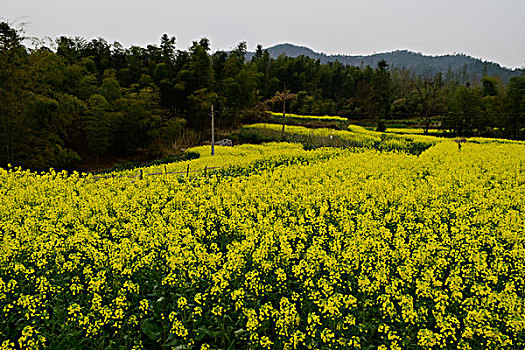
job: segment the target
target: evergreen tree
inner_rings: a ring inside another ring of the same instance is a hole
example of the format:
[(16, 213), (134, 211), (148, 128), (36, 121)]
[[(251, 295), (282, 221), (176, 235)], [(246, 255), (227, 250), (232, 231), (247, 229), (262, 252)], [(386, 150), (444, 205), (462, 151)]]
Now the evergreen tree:
[(110, 106), (105, 97), (99, 94), (94, 94), (89, 99), (87, 103), (87, 110), (85, 126), (86, 139), (90, 149), (96, 157), (97, 166), (99, 161), (99, 157), (105, 153), (109, 148), (111, 144), (112, 132), (112, 121), (110, 111)]

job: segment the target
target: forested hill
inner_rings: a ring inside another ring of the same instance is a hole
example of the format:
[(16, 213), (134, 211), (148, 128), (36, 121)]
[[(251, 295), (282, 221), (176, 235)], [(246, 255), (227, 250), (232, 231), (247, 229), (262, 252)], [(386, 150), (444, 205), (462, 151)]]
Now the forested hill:
[[(465, 81), (472, 80), (480, 80), (484, 75), (493, 76), (499, 76), (505, 83), (513, 76), (521, 75), (521, 70), (517, 69), (513, 70), (502, 66), (496, 63), (484, 61), (464, 54), (460, 54), (437, 56), (429, 56), (405, 50), (401, 50), (384, 53), (380, 53), (364, 56), (338, 55), (327, 55), (323, 53), (318, 53), (309, 48), (290, 44), (279, 44), (266, 49), (272, 58), (276, 58), (281, 54), (291, 57), (297, 57), (303, 55), (314, 59), (318, 59), (323, 63), (338, 61), (342, 64), (356, 66), (364, 66), (368, 65), (375, 67), (380, 60), (384, 60), (392, 67), (396, 67), (400, 68), (404, 67), (417, 75), (432, 76), (438, 73), (447, 74), (453, 74), (457, 77)], [(254, 53), (248, 51), (247, 58), (250, 59)]]

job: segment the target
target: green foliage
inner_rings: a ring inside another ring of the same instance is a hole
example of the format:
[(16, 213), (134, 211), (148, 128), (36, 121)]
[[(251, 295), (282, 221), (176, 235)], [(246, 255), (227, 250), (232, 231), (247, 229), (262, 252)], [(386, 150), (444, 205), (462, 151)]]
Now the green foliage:
[(104, 96), (98, 94), (94, 94), (89, 99), (87, 105), (87, 110), (85, 126), (87, 142), (91, 150), (97, 157), (97, 164), (98, 162), (98, 157), (109, 149), (112, 133), (112, 116), (110, 112), (110, 106)]
[(507, 118), (504, 125), (508, 131), (509, 136), (520, 140), (522, 134), (524, 133), (522, 129), (525, 127), (525, 75), (521, 75), (523, 76), (511, 78), (508, 85), (507, 95), (505, 100), (507, 113)]
[(120, 86), (118, 82), (115, 78), (105, 78), (102, 83), (100, 87), (98, 89), (98, 93), (104, 97), (108, 102), (111, 102), (117, 99), (121, 96), (122, 91)]
[(451, 111), (445, 120), (444, 128), (452, 130), (456, 134), (462, 136), (471, 136), (476, 126), (476, 120), (481, 114), (481, 104), (480, 97), (477, 91), (468, 88), (464, 86), (460, 86), (456, 91), (450, 104), (451, 108)]
[(113, 136), (112, 149), (115, 154), (121, 155), (130, 154), (138, 148), (148, 148), (158, 132), (157, 128), (161, 122), (161, 112), (158, 106), (158, 97), (157, 93), (149, 88), (145, 88), (138, 91), (126, 90), (123, 97), (115, 101), (115, 110), (119, 111), (115, 116), (112, 126)]
[(8, 163), (35, 169), (46, 169), (50, 167), (72, 167), (79, 159), (77, 153), (66, 146), (67, 130), (70, 125), (68, 102), (65, 94), (57, 92), (63, 84), (61, 73), (63, 66), (55, 55), (46, 50), (33, 50), (30, 54), (21, 46), (6, 44), (5, 50), (0, 51), (0, 94), (2, 101), (0, 105), (0, 164), (4, 165)]
[(6, 51), (10, 50), (15, 49), (21, 46), (23, 39), (21, 31), (14, 28), (6, 21), (0, 21), (0, 51)]
[(499, 83), (498, 79), (494, 77), (490, 77), (484, 76), (481, 81), (482, 83), (482, 96), (484, 97), (491, 96), (493, 97), (498, 95), (499, 91), (498, 87)]

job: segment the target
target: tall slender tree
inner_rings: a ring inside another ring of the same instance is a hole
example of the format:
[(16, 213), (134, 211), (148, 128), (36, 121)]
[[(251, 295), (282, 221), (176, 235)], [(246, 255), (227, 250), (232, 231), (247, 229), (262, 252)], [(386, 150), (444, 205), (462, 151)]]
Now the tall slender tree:
[(424, 130), (424, 134), (428, 134), (431, 122), (431, 118), (442, 100), (443, 96), (441, 91), (442, 85), (442, 74), (438, 74), (432, 78), (424, 77), (418, 77), (414, 83), (423, 116)]

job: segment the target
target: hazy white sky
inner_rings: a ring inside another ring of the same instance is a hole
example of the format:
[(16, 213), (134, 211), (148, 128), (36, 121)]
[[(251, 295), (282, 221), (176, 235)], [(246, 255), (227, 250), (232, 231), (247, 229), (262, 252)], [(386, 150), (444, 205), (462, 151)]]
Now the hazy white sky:
[(331, 54), (367, 54), (402, 49), (406, 49), (431, 55), (461, 52), (510, 67), (525, 67), (525, 0), (361, 0), (325, 0), (312, 2), (295, 0), (265, 0), (261, 1), (235, 0), (88, 0), (0, 0), (0, 15), (3, 19), (30, 22), (26, 34), (37, 37), (80, 36), (87, 38), (102, 37), (110, 42), (118, 41), (125, 46), (136, 45), (157, 44), (163, 32), (176, 37), (178, 49), (187, 49), (192, 41), (205, 37), (210, 38), (213, 49), (231, 49), (241, 41), (246, 41), (251, 51), (260, 43), (265, 47), (287, 42), (310, 47), (316, 51)]

